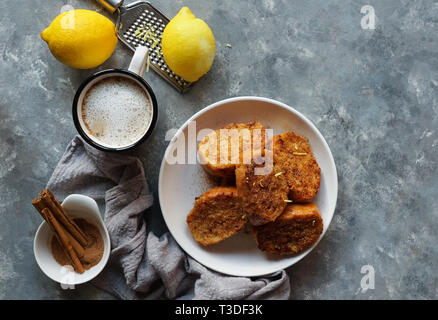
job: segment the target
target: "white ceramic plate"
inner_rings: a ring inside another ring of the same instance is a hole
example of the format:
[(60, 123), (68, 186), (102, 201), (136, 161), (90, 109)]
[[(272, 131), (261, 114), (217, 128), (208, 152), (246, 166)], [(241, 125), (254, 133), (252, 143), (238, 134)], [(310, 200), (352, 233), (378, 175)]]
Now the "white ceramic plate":
[(320, 189), (317, 195), (312, 201), (316, 202), (320, 210), (324, 223), (323, 236), (329, 225), (335, 210), (338, 189), (337, 172), (332, 154), (324, 138), (315, 126), (301, 114), (294, 109), (280, 102), (271, 99), (256, 97), (236, 97), (217, 102), (201, 110), (191, 117), (177, 132), (167, 148), (161, 166), (159, 180), (159, 199), (163, 216), (168, 228), (178, 243), (189, 255), (202, 264), (216, 271), (226, 274), (237, 276), (255, 276), (266, 275), (288, 267), (299, 261), (311, 251), (313, 247), (297, 255), (285, 256), (277, 256), (264, 253), (257, 248), (251, 229), (246, 228), (235, 235), (217, 244), (205, 247), (194, 241), (186, 222), (186, 217), (194, 205), (195, 198), (216, 185), (214, 180), (207, 175), (199, 164), (170, 164), (165, 160), (175, 155), (181, 136), (186, 138), (185, 148), (186, 154), (191, 151), (192, 159), (195, 146), (187, 144), (188, 124), (192, 121), (196, 121), (196, 133), (200, 130), (205, 128), (218, 129), (229, 123), (248, 122), (258, 120), (267, 128), (274, 128), (274, 134), (279, 134), (291, 130), (308, 138), (317, 161), (321, 169), (321, 182)]

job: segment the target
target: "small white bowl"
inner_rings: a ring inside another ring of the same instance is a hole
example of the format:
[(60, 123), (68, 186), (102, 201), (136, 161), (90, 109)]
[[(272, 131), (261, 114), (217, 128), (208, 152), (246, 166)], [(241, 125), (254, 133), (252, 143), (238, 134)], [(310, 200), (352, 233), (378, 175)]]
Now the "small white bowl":
[(34, 240), (34, 253), (37, 263), (42, 271), (51, 279), (63, 285), (76, 285), (84, 283), (93, 279), (103, 270), (108, 261), (110, 253), (110, 240), (108, 232), (102, 219), (97, 204), (94, 199), (83, 195), (75, 194), (71, 194), (62, 203), (63, 208), (68, 212), (69, 216), (76, 218), (83, 218), (97, 227), (104, 241), (104, 252), (102, 257), (98, 264), (81, 274), (75, 273), (71, 267), (61, 266), (54, 258), (51, 252), (51, 246), (50, 244), (53, 234), (48, 224), (43, 220), (37, 231)]

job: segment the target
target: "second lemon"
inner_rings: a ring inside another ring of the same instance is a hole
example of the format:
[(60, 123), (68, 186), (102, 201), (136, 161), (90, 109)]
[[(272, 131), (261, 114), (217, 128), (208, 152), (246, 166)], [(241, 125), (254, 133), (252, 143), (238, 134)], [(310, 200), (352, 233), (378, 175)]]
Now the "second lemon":
[(179, 12), (167, 25), (163, 33), (162, 40), (162, 50), (165, 62), (175, 74), (180, 76), (187, 81), (192, 82), (196, 81), (202, 76), (209, 71), (213, 63), (215, 55), (215, 41), (213, 33), (207, 24), (202, 20), (194, 16), (188, 7), (183, 7)]

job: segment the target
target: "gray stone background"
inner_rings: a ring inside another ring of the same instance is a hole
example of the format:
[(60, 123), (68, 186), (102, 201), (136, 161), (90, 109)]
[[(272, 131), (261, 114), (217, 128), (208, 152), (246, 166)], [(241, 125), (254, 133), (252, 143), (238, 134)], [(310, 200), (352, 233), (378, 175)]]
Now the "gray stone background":
[[(287, 270), (291, 280), (293, 299), (438, 299), (438, 256), (437, 241), (438, 219), (437, 129), (438, 107), (438, 1), (361, 0), (329, 1), (268, 0), (232, 1), (160, 0), (153, 3), (172, 18), (184, 4), (211, 26), (216, 39), (216, 56), (212, 70), (185, 95), (181, 95), (152, 72), (145, 75), (158, 97), (160, 112), (158, 126), (153, 136), (133, 153), (142, 159), (156, 200), (154, 207), (145, 214), (149, 229), (160, 235), (167, 230), (161, 214), (157, 196), (157, 185), (159, 166), (167, 144), (163, 136), (169, 128), (177, 128), (196, 111), (218, 100), (239, 95), (255, 95), (273, 98), (293, 106), (314, 122), (326, 139), (334, 154), (339, 176), (339, 198), (334, 218), (323, 240), (305, 259)], [(29, 203), (44, 187), (68, 143), (76, 133), (71, 118), (71, 104), (76, 89), (85, 78), (97, 70), (73, 70), (55, 60), (39, 34), (55, 17), (65, 4), (102, 11), (93, 1), (67, 0), (33, 1), (0, 1), (0, 299), (100, 299), (112, 297), (88, 285), (81, 285), (76, 290), (64, 291), (40, 271), (33, 257), (33, 238), (41, 219)], [(114, 54), (99, 69), (127, 66), (131, 53), (119, 43)], [(377, 18), (376, 30), (362, 30), (360, 8), (368, 3), (374, 7)], [(360, 287), (362, 265), (372, 265), (375, 270), (375, 289), (362, 292)]]

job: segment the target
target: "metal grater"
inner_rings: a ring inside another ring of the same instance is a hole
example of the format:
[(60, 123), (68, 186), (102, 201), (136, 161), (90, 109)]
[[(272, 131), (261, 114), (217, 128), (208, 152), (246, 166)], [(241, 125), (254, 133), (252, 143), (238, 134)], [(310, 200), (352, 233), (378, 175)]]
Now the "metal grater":
[[(163, 31), (169, 20), (165, 15), (146, 1), (136, 1), (123, 7), (123, 0), (95, 0), (111, 13), (117, 12), (117, 17), (116, 26), (118, 37), (127, 47), (134, 51), (138, 45), (142, 45), (148, 47), (149, 51), (150, 67), (169, 83), (182, 93), (186, 91), (194, 84), (186, 81), (177, 75), (169, 68), (165, 62), (161, 52), (161, 40)], [(136, 35), (136, 31), (139, 27), (152, 31), (155, 35), (158, 41), (154, 44), (153, 39), (148, 39), (144, 40)]]

